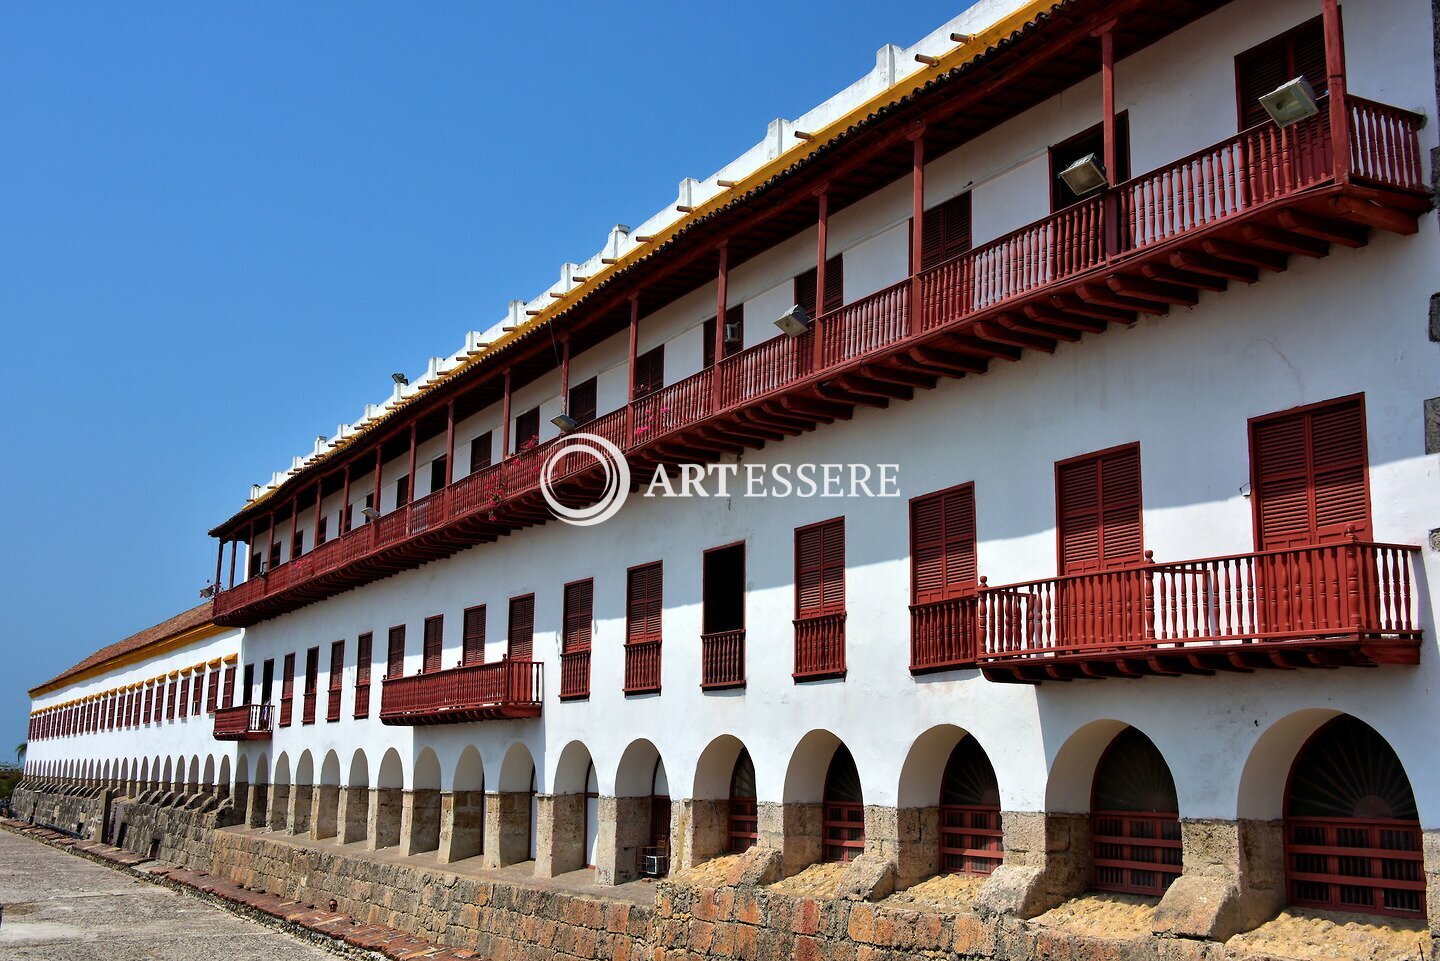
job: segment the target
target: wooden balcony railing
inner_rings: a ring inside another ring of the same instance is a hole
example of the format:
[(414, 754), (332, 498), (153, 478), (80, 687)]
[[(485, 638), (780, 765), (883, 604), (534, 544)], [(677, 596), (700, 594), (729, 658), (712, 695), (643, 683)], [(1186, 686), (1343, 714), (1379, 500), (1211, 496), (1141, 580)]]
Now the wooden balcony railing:
[(793, 677), (797, 680), (817, 680), (827, 678), (842, 677), (846, 674), (845, 629), (846, 614), (840, 613), (798, 618), (794, 620), (795, 636), (794, 668)]
[[(817, 318), (811, 331), (797, 338), (777, 336), (725, 358), (712, 367), (645, 396), (586, 426), (637, 456), (674, 435), (851, 370), (931, 344), (946, 335), (985, 340), (1001, 313), (1026, 308), (1053, 313), (1056, 297), (1093, 283), (1102, 292), (1099, 306), (1073, 308), (1103, 319), (1125, 312), (1106, 305), (1105, 278), (1155, 262), (1168, 278), (1177, 276), (1168, 256), (1184, 243), (1194, 248), (1224, 224), (1271, 212), (1281, 200), (1304, 204), (1315, 189), (1361, 181), (1372, 194), (1377, 189), (1405, 192), (1412, 212), (1427, 203), (1418, 133), (1422, 115), (1351, 96), (1346, 102), (1351, 127), (1349, 169), (1336, 174), (1328, 110), (1282, 130), (1267, 122), (1124, 183)], [(224, 623), (252, 623), (269, 612), (300, 605), (391, 570), (401, 544), (417, 558), (436, 556), (439, 532), (454, 528), (457, 550), (487, 520), (512, 526), (533, 521), (533, 508), (509, 517), (506, 510), (535, 494), (547, 456), (562, 439), (556, 438), (515, 454), (320, 546), (315, 550), (217, 594), (213, 609)], [(561, 478), (595, 467), (587, 458), (575, 457), (551, 472)], [(1183, 273), (1161, 286), (1170, 292), (1185, 291)], [(1001, 345), (1029, 341), (1001, 333)], [(1213, 264), (1214, 256), (1191, 251)]]
[(1337, 666), (1345, 664), (1417, 663), (1420, 632), (1416, 618), (1414, 569), (1418, 548), (1353, 541), (1170, 563), (1148, 563), (1116, 570), (990, 588), (982, 577), (976, 624), (979, 665), (1022, 672), (1012, 679), (1041, 680), (1065, 663), (1092, 661), (1088, 676), (1133, 676), (1137, 673), (1210, 673), (1216, 670), (1248, 670), (1258, 666)]
[(326, 716), (327, 722), (335, 722), (340, 720), (341, 714), (341, 707), (342, 689), (338, 687), (333, 687), (328, 690), (327, 697), (327, 711)]
[(424, 725), (498, 719), (531, 718), (540, 716), (543, 697), (543, 663), (508, 659), (502, 661), (463, 666), (424, 674), (384, 679), (381, 694), (380, 718), (383, 723), (393, 725)]
[(916, 674), (962, 667), (973, 667), (976, 661), (976, 618), (978, 601), (975, 594), (910, 606), (911, 619), (910, 672)]
[(745, 659), (745, 629), (701, 634), (702, 671), (701, 688), (708, 690), (741, 687), (746, 684)]
[(575, 700), (588, 698), (590, 691), (591, 661), (591, 651), (589, 648), (560, 653), (561, 678), (559, 695), (561, 700)]
[(214, 715), (214, 726), (213, 737), (217, 740), (269, 740), (272, 735), (272, 710), (270, 704), (250, 704), (217, 709)]
[(624, 676), (624, 694), (633, 694), (658, 693), (661, 688), (661, 640), (628, 641), (624, 646), (625, 655)]
[(307, 685), (307, 689), (303, 696), (302, 705), (302, 724), (309, 725), (315, 723), (317, 715), (317, 693)]

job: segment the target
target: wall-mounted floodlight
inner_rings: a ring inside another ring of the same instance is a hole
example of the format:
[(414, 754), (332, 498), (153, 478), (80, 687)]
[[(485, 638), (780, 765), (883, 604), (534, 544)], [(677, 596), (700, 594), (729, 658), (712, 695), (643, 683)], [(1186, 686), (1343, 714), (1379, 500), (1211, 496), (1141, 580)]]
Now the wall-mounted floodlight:
[(1311, 84), (1303, 78), (1294, 78), (1273, 91), (1260, 97), (1259, 101), (1269, 115), (1279, 127), (1285, 127), (1304, 119), (1314, 116), (1318, 113), (1318, 106), (1315, 92)]
[(563, 435), (576, 431), (580, 426), (578, 422), (567, 414), (559, 414), (551, 419), (551, 423), (559, 429)]
[(409, 386), (409, 379), (402, 372), (396, 372), (391, 374), (392, 379), (395, 384), (402, 386)]
[(372, 507), (362, 507), (361, 512), (363, 517), (370, 521), (378, 520), (382, 516), (379, 511)]
[(1107, 185), (1108, 181), (1105, 170), (1094, 153), (1081, 158), (1060, 172), (1059, 176), (1077, 197), (1086, 195)]
[(800, 337), (810, 329), (810, 320), (804, 308), (799, 305), (794, 305), (776, 320), (775, 324), (782, 332), (792, 337)]

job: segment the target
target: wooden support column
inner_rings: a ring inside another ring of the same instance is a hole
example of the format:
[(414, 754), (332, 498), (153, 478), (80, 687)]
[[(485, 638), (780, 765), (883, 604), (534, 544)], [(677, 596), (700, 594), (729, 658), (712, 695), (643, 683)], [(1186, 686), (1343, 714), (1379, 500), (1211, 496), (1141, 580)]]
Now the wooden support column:
[[(1118, 151), (1114, 80), (1114, 20), (1097, 29), (1095, 36), (1099, 37), (1101, 52), (1103, 158), (1106, 180), (1111, 189), (1115, 186), (1118, 167)], [(1119, 254), (1119, 211), (1114, 192), (1108, 192), (1104, 204), (1104, 231), (1106, 257), (1113, 257)]]
[(511, 387), (512, 381), (511, 370), (508, 366), (504, 371), (503, 386), (502, 427), (502, 461), (510, 456), (511, 418)]
[(919, 330), (921, 317), (921, 289), (920, 276), (923, 266), (924, 192), (924, 168), (925, 162), (924, 139), (924, 128), (920, 127), (911, 135), (912, 145), (912, 205), (910, 255), (910, 271), (911, 279), (909, 313), (910, 334)]
[(1336, 181), (1350, 181), (1350, 136), (1346, 81), (1343, 29), (1337, 0), (1322, 0), (1322, 17), (1327, 75), (1328, 104), (1333, 154), (1333, 170)]
[(320, 532), (322, 515), (323, 497), (323, 488), (324, 478), (323, 475), (317, 480), (316, 487), (316, 494), (314, 520), (314, 533), (312, 550), (319, 547), (321, 542), (320, 537)]
[(228, 583), (230, 588), (234, 588), (235, 582), (238, 541), (232, 539), (230, 542), (231, 551)]
[(626, 425), (624, 445), (627, 449), (635, 445), (634, 425), (635, 377), (636, 372), (639, 313), (638, 293), (632, 293), (630, 299), (629, 339), (628, 344)]
[(407, 503), (413, 503), (417, 487), (416, 468), (417, 438), (418, 422), (411, 422), (409, 436), (408, 475), (408, 486)]
[(822, 335), (819, 319), (825, 311), (826, 264), (828, 252), (828, 184), (817, 191), (818, 208), (817, 221), (817, 250), (815, 318), (812, 325), (813, 351), (812, 370), (819, 370), (823, 367), (822, 352)]
[(380, 511), (382, 478), (383, 456), (382, 451), (383, 443), (377, 443), (375, 461), (373, 489), (373, 508), (377, 513)]
[(214, 582), (214, 586), (217, 592), (220, 588), (221, 580), (223, 572), (223, 566), (224, 548), (227, 541), (222, 537), (217, 544), (217, 559)]
[(453, 483), (454, 469), (455, 404), (453, 399), (448, 402), (447, 409), (446, 450), (445, 456), (446, 460), (446, 467), (444, 483), (447, 488)]
[(349, 532), (351, 516), (350, 493), (351, 465), (347, 463), (344, 468), (343, 477), (341, 510), (338, 524), (337, 537)]
[(712, 373), (712, 412), (720, 411), (722, 405), (722, 396), (721, 363), (724, 359), (726, 339), (725, 331), (728, 308), (728, 243), (722, 242), (718, 247), (716, 314), (713, 351), (714, 361)]
[(560, 388), (562, 407), (562, 413), (569, 415), (569, 383), (570, 361), (570, 341), (568, 335), (562, 337), (562, 355), (560, 368), (561, 376), (561, 383)]

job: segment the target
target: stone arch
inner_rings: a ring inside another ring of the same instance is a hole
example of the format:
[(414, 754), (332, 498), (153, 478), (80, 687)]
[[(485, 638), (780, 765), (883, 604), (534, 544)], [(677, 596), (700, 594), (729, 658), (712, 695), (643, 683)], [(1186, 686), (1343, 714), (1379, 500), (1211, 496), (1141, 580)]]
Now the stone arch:
[(192, 755), (189, 764), (186, 786), (187, 793), (195, 793), (199, 790), (201, 782), (201, 763), (198, 755)]
[(222, 798), (233, 796), (232, 766), (229, 755), (221, 755), (216, 785), (218, 793)]
[(1091, 810), (1091, 849), (1093, 886), (1100, 890), (1147, 896), (1161, 896), (1180, 875), (1182, 867), (1181, 832), (1178, 797), (1171, 769), (1152, 740), (1137, 728), (1127, 725), (1109, 741), (1097, 762), (1093, 780)]
[(321, 766), (320, 784), (338, 786), (340, 782), (340, 764), (337, 752), (332, 749), (326, 754)]
[[(783, 873), (789, 876), (822, 859), (856, 850), (855, 843), (864, 844), (863, 813), (863, 791), (858, 784), (847, 786), (846, 797), (858, 790), (861, 801), (841, 800), (840, 781), (850, 781), (838, 769), (832, 779), (832, 770), (838, 757), (843, 763), (849, 752), (839, 737), (824, 728), (805, 733), (793, 751), (786, 771), (783, 794)], [(827, 811), (835, 815), (836, 826), (826, 829)], [(859, 826), (850, 826), (858, 816)]]
[(551, 811), (548, 836), (542, 836), (537, 858), (537, 872), (543, 876), (551, 876), (595, 865), (599, 833), (599, 795), (592, 755), (587, 746), (578, 739), (565, 745), (560, 754), (552, 780), (553, 792), (549, 800)]
[[(649, 740), (641, 738), (631, 742), (622, 754), (615, 775), (614, 820), (615, 849), (613, 854), (614, 876), (616, 883), (641, 875), (662, 876), (669, 872), (671, 851), (674, 846), (672, 823), (674, 819), (667, 772), (658, 748)], [(603, 863), (610, 855), (607, 850), (599, 853)]]
[(441, 825), (441, 798), (440, 793), (442, 773), (438, 759), (433, 749), (427, 746), (421, 750), (415, 761), (412, 777), (412, 788), (404, 802), (405, 808), (402, 823), (404, 853), (408, 855), (437, 851), (440, 845)]
[(474, 745), (467, 745), (457, 762), (453, 780), (454, 791), (483, 792), (485, 787), (485, 778), (483, 761), (479, 752)]
[(215, 787), (216, 768), (214, 755), (207, 755), (203, 767), (201, 783), (202, 788), (208, 793), (212, 793)]
[(150, 779), (150, 758), (144, 758), (140, 763), (138, 776), (141, 783), (148, 786)]
[(341, 798), (338, 830), (340, 842), (344, 844), (366, 841), (369, 831), (369, 814), (371, 795), (368, 759), (363, 749), (356, 749), (352, 754)]
[(693, 784), (687, 854), (690, 865), (726, 853), (738, 853), (754, 845), (758, 839), (758, 800), (756, 795), (754, 763), (744, 743), (737, 737), (726, 734), (714, 738), (702, 751), (697, 761)]
[(338, 834), (339, 824), (340, 784), (340, 764), (337, 752), (332, 749), (323, 757), (318, 785), (314, 789), (314, 812), (312, 816), (311, 835), (317, 839), (333, 838)]
[(275, 831), (284, 831), (289, 827), (290, 804), (292, 788), (291, 771), (291, 763), (287, 752), (282, 752), (276, 757), (273, 768), (273, 782), (270, 789), (269, 818), (268, 828)]
[(466, 745), (457, 762), (452, 779), (452, 790), (448, 800), (448, 812), (442, 806), (442, 833), (440, 849), (441, 861), (451, 863), (483, 854), (486, 804), (484, 764), (480, 754), (475, 745)]
[(173, 771), (173, 763), (171, 758), (167, 757), (164, 760), (162, 780), (162, 785), (163, 789), (168, 790), (172, 789), (174, 784)]
[(288, 831), (293, 834), (305, 834), (311, 832), (311, 821), (314, 798), (314, 783), (315, 777), (313, 753), (307, 748), (300, 755), (296, 765), (294, 784), (291, 786), (290, 809), (288, 820)]
[(1341, 715), (1334, 709), (1312, 708), (1294, 712), (1272, 723), (1255, 742), (1247, 756), (1241, 773), (1237, 796), (1237, 818), (1244, 820), (1279, 822), (1283, 817), (1285, 793), (1292, 764), (1303, 746), (1324, 724)]
[(400, 845), (404, 802), (403, 794), (404, 768), (398, 751), (392, 747), (383, 754), (377, 774), (376, 787), (371, 801), (370, 822), (372, 826), (370, 841), (376, 850)]
[(1117, 734), (1127, 726), (1124, 722), (1112, 719), (1099, 719), (1082, 726), (1069, 736), (1056, 754), (1051, 764), (1046, 786), (1046, 812), (1084, 813), (1090, 812), (1094, 773), (1102, 754)]
[(519, 740), (510, 745), (502, 760), (498, 777), (497, 818), (499, 835), (492, 846), (494, 850), (486, 854), (486, 866), (493, 868), (534, 859), (538, 850), (538, 802), (535, 791), (536, 769), (529, 747)]
[(247, 824), (252, 827), (263, 827), (267, 825), (270, 798), (269, 791), (269, 761), (267, 755), (262, 752), (257, 756), (253, 779), (250, 784), (251, 803), (249, 805)]
[(126, 797), (131, 794), (131, 767), (130, 760), (127, 758), (120, 761), (119, 772), (119, 787)]
[[(897, 792), (899, 827), (897, 886), (906, 887), (936, 873), (990, 874), (1004, 856), (998, 777), (987, 753), (973, 734), (955, 725), (941, 724), (926, 731), (914, 740), (902, 766)], [(994, 857), (974, 853), (979, 851), (994, 852)]]
[(107, 788), (112, 787), (110, 762), (107, 758), (103, 763), (101, 769), (101, 786)]

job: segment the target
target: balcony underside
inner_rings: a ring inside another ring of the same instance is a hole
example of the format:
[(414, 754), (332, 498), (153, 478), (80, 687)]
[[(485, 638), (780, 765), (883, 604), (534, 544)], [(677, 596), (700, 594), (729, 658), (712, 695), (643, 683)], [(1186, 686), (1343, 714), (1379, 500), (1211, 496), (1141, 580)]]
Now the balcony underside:
[(213, 736), (216, 741), (263, 741), (272, 739), (272, 733), (268, 731), (224, 732), (216, 731)]
[(1199, 645), (1096, 650), (1006, 657), (989, 657), (980, 659), (981, 672), (991, 681), (1032, 684), (1048, 681), (1190, 675), (1211, 676), (1221, 673), (1247, 673), (1267, 669), (1286, 670), (1419, 664), (1421, 642), (1419, 637), (1354, 634), (1279, 641), (1257, 641)]
[(395, 726), (425, 726), (495, 720), (538, 718), (541, 714), (541, 704), (497, 704), (468, 707), (445, 708), (414, 713), (382, 713), (380, 718), (383, 724)]
[[(1059, 343), (1104, 333), (1111, 325), (1133, 325), (1142, 315), (1165, 315), (1172, 306), (1194, 306), (1202, 292), (1218, 292), (1286, 269), (1292, 257), (1325, 257), (1334, 246), (1364, 247), (1373, 228), (1412, 235), (1430, 199), (1420, 191), (1322, 180), (1318, 185), (1224, 214), (1214, 222), (1181, 227), (1169, 239), (1148, 238), (1143, 246), (1107, 257), (1092, 269), (1070, 269), (1060, 281), (1003, 280), (1017, 288), (985, 306), (970, 305), (947, 315), (945, 304), (926, 299), (922, 323), (879, 316), (880, 297), (892, 295), (903, 305), (910, 281), (836, 311), (835, 331), (855, 341), (827, 345), (818, 363), (798, 355), (809, 348), (809, 335), (788, 346), (783, 337), (767, 343), (785, 348), (794, 374), (774, 379), (771, 367), (736, 368), (738, 377), (755, 376), (741, 385), (743, 403), (709, 405), (709, 387), (692, 390), (683, 381), (659, 393), (674, 398), (662, 423), (639, 443), (616, 428), (637, 484), (660, 464), (707, 463), (851, 417), (857, 407), (885, 408), (945, 379), (983, 374), (994, 361), (1015, 362), (1028, 350), (1053, 352)], [(290, 564), (217, 595), (216, 622), (228, 626), (246, 626), (548, 520), (552, 516), (532, 480), (506, 486), (503, 500), (425, 524), (431, 527), (313, 576), (287, 577), (277, 590), (264, 585), (264, 579), (280, 575)], [(602, 486), (602, 472), (591, 465), (558, 482), (561, 498), (588, 504)], [(1060, 272), (1054, 250), (1044, 250), (1019, 268)], [(1372, 644), (1355, 639), (1351, 658), (1373, 660), (1361, 651)], [(1026, 229), (1060, 231), (1059, 221), (1052, 218)], [(872, 315), (845, 317), (846, 311), (875, 305)], [(1336, 656), (1328, 640), (1315, 653)], [(600, 422), (585, 428), (603, 434)]]

